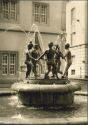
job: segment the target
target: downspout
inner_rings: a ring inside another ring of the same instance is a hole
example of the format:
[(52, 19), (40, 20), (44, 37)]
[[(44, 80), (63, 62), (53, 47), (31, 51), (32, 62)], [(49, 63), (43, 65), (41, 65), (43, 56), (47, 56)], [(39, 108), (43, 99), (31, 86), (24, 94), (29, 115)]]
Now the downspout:
[[(85, 77), (88, 78), (88, 25), (87, 27), (88, 23), (88, 1), (85, 1), (85, 43), (86, 41), (85, 46), (85, 73), (86, 71), (85, 75), (86, 73)], [(87, 58), (87, 59), (86, 60), (86, 58)]]

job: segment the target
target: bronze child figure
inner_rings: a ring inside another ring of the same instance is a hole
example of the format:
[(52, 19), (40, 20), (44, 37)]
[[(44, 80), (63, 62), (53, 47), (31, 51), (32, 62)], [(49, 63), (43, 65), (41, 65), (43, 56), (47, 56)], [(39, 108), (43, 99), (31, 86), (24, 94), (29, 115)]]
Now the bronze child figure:
[(56, 70), (55, 59), (54, 60), (55, 52), (53, 49), (53, 43), (52, 42), (48, 44), (49, 49), (44, 52), (38, 59), (38, 60), (42, 58), (44, 56), (46, 56), (47, 60), (46, 58), (47, 61), (46, 62), (48, 71), (45, 73), (45, 78), (49, 78), (49, 75), (50, 71), (53, 71), (55, 74), (57, 78), (58, 78)]
[[(31, 55), (34, 59), (32, 59), (32, 65), (33, 65), (33, 73), (34, 73), (35, 78), (37, 77), (37, 62), (36, 59), (38, 59), (40, 55), (40, 52), (39, 52), (39, 45), (37, 44), (34, 45), (34, 48), (33, 51), (31, 52)], [(35, 59), (35, 60), (34, 60)]]
[(70, 67), (72, 63), (72, 59), (71, 52), (69, 49), (70, 48), (70, 44), (68, 42), (65, 46), (66, 53), (64, 57), (66, 58), (66, 64), (67, 62), (64, 73), (62, 77), (62, 78), (67, 77), (68, 77), (68, 70)]
[(32, 42), (30, 42), (27, 47), (28, 47), (28, 52), (26, 54), (26, 58), (25, 63), (27, 67), (26, 76), (27, 79), (28, 77), (28, 75), (29, 77), (32, 69), (32, 65), (31, 60), (35, 60), (31, 55), (31, 51), (33, 47), (33, 46)]

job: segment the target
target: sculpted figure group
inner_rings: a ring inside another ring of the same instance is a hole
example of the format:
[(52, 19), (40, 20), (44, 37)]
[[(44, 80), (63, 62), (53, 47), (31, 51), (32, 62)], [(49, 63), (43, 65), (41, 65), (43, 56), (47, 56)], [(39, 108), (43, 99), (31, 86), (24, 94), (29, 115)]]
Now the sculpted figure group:
[[(69, 50), (70, 46), (68, 43), (65, 46), (65, 51), (66, 49), (65, 55), (63, 55), (60, 49), (59, 45), (54, 45), (52, 42), (48, 44), (48, 50), (44, 50), (46, 51), (41, 55), (39, 51), (39, 46), (37, 44), (33, 45), (31, 41), (28, 46), (28, 52), (26, 54), (26, 59), (25, 63), (27, 67), (26, 78), (30, 77), (31, 70), (34, 74), (35, 78), (37, 78), (37, 63), (38, 63), (40, 59), (44, 59), (44, 57), (46, 57), (47, 71), (45, 74), (45, 77), (43, 78), (49, 79), (49, 73), (52, 72), (52, 76), (53, 78), (57, 77), (55, 78), (59, 79), (58, 74), (58, 73), (62, 74), (62, 78), (66, 78), (68, 75), (68, 70), (72, 63), (71, 55), (71, 51)], [(65, 60), (66, 61), (66, 65), (64, 73), (62, 72), (60, 68), (61, 68), (61, 58)]]

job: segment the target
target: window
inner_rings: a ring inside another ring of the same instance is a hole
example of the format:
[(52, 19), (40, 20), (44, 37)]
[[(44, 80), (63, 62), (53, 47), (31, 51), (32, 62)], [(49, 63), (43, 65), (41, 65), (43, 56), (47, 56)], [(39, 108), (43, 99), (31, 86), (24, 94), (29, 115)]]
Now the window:
[(9, 67), (10, 69), (9, 70), (10, 74), (13, 74), (11, 75), (16, 74), (16, 54), (10, 54), (10, 62)]
[(17, 53), (13, 52), (15, 53), (11, 52), (6, 52), (8, 53), (2, 52), (4, 53), (1, 53), (2, 60), (1, 63), (2, 75), (16, 75), (17, 69)]
[(40, 3), (36, 2), (37, 3), (33, 3), (33, 12), (34, 22), (41, 23), (43, 23), (47, 24), (48, 20), (48, 5), (44, 3)]
[(71, 70), (71, 75), (75, 75), (75, 70), (73, 70), (75, 69)]
[(3, 17), (5, 18), (9, 18), (9, 6), (7, 5), (9, 5), (8, 2), (9, 1), (3, 1), (2, 6)]
[(8, 54), (3, 54), (2, 59), (2, 74), (8, 74)]
[(76, 14), (75, 10), (76, 12), (75, 8), (72, 8), (71, 11), (71, 23), (72, 25), (75, 21), (76, 17), (75, 13)]
[(71, 26), (72, 32), (75, 32), (75, 28), (76, 20), (76, 10), (77, 9), (73, 8), (71, 10)]
[(0, 11), (1, 9), (0, 13), (0, 17), (5, 18), (3, 19), (7, 19), (10, 20), (8, 19), (17, 20), (17, 0), (0, 0)]

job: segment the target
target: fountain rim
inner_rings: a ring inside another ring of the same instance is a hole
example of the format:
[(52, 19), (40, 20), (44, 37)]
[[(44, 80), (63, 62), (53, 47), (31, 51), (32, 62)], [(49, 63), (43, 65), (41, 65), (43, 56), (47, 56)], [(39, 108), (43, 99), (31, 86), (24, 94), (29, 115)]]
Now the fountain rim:
[(26, 92), (57, 92), (61, 93), (65, 92), (63, 93), (68, 92), (72, 92), (81, 90), (81, 88), (80, 84), (75, 83), (65, 84), (53, 84), (49, 85), (48, 83), (48, 85), (40, 84), (34, 84), (20, 83), (14, 83), (11, 88), (16, 91), (20, 91), (23, 92), (21, 91)]

